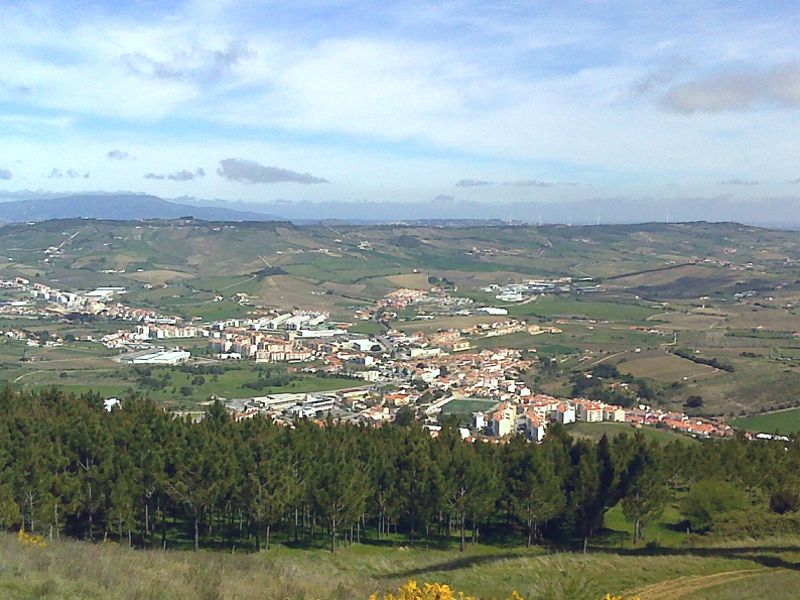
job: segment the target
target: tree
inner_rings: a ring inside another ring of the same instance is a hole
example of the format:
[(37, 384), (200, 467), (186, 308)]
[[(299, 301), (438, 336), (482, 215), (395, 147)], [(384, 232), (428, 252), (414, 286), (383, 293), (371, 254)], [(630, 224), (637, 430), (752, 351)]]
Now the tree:
[(702, 532), (711, 529), (720, 516), (735, 511), (744, 509), (748, 504), (746, 494), (737, 486), (723, 480), (703, 480), (694, 484), (681, 504), (681, 512), (690, 524), (693, 531)]
[(473, 530), (477, 527), (476, 523), (478, 515), (482, 515), (493, 502), (495, 495), (491, 490), (496, 490), (498, 486), (492, 484), (494, 478), (494, 467), (485, 456), (481, 456), (474, 446), (465, 444), (457, 436), (449, 449), (449, 462), (445, 476), (448, 508), (458, 519), (460, 535), (460, 549), (463, 553), (465, 546), (466, 519), (469, 514), (473, 514)]
[(704, 403), (702, 397), (697, 395), (692, 395), (688, 397), (684, 403), (684, 407), (689, 408), (699, 408), (703, 407)]
[(315, 506), (328, 523), (330, 539), (330, 549), (333, 554), (336, 550), (337, 538), (340, 529), (354, 521), (364, 512), (366, 499), (370, 494), (369, 483), (361, 466), (355, 458), (357, 450), (352, 443), (353, 439), (349, 434), (349, 429), (344, 427), (330, 427), (325, 430), (321, 440), (319, 459), (315, 467), (312, 494)]
[(659, 454), (656, 448), (649, 447), (642, 433), (638, 432), (631, 440), (626, 436), (617, 439), (615, 449), (620, 469), (618, 478), (616, 494), (622, 500), (623, 514), (633, 525), (633, 539), (634, 545), (642, 539), (644, 524), (658, 518), (663, 512), (667, 499), (667, 473), (662, 468)]
[(0, 529), (6, 529), (20, 523), (21, 517), (21, 512), (13, 496), (11, 488), (8, 484), (4, 483), (0, 485)]
[(563, 510), (565, 503), (565, 496), (561, 486), (561, 480), (556, 474), (553, 460), (545, 448), (524, 443), (518, 454), (511, 481), (512, 507), (516, 516), (525, 523), (527, 531), (527, 548), (531, 546), (537, 534), (539, 526), (556, 517)]
[(264, 527), (266, 551), (270, 549), (270, 536), (271, 528), (291, 501), (294, 490), (293, 466), (289, 450), (273, 426), (267, 424), (260, 419), (256, 419), (254, 427), (257, 431), (252, 445), (253, 463), (247, 475), (245, 486), (251, 512), (256, 523), (256, 547), (260, 550), (260, 541), (258, 531), (259, 526)]
[(623, 511), (625, 518), (633, 523), (633, 539), (634, 545), (643, 538), (643, 528), (645, 523), (659, 518), (663, 513), (667, 499), (665, 483), (662, 476), (655, 468), (641, 473), (629, 486), (626, 494), (622, 501)]
[(583, 539), (583, 552), (586, 552), (589, 538), (602, 526), (605, 503), (598, 466), (593, 449), (587, 442), (581, 440), (572, 447), (572, 470), (569, 483), (569, 507), (573, 515), (577, 532)]

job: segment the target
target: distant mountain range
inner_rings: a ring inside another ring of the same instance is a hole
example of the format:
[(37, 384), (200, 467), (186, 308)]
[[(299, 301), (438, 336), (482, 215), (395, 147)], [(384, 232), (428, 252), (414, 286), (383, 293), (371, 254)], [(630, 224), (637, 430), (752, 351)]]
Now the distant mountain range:
[(260, 221), (279, 220), (278, 217), (260, 212), (240, 211), (218, 206), (196, 206), (168, 201), (154, 196), (133, 194), (95, 194), (67, 196), (60, 198), (40, 198), (0, 203), (0, 222), (14, 223), (43, 221), (52, 219), (75, 218), (89, 218), (109, 220), (174, 219), (188, 216), (209, 221)]
[(339, 221), (351, 223), (386, 223), (401, 222), (410, 223), (472, 221), (586, 225), (597, 224), (630, 224), (652, 222), (736, 222), (758, 226), (794, 229), (800, 227), (800, 197), (770, 198), (741, 201), (726, 197), (646, 199), (612, 198), (587, 199), (575, 202), (480, 202), (452, 199), (435, 200), (424, 202), (386, 202), (380, 201), (346, 202), (342, 201), (304, 202), (275, 201), (260, 203), (189, 198), (179, 198), (182, 203), (200, 206), (211, 206), (268, 213), (296, 223), (327, 221)]
[[(89, 218), (115, 220), (172, 219), (189, 216), (208, 221), (255, 221), (288, 220), (299, 224), (326, 221), (353, 223), (424, 223), (445, 225), (462, 223), (466, 221), (561, 224), (628, 224), (650, 222), (728, 221), (761, 226), (793, 229), (800, 227), (800, 199), (794, 197), (739, 201), (727, 197), (713, 198), (642, 200), (608, 198), (556, 203), (517, 202), (499, 203), (478, 202), (453, 199), (418, 202), (344, 201), (298, 202), (279, 201), (253, 202), (202, 199), (186, 197), (169, 200), (143, 194), (94, 192), (56, 198), (52, 193), (30, 192), (30, 198), (0, 202), (0, 222), (26, 222), (65, 218)], [(24, 198), (24, 192), (13, 192), (13, 198)], [(0, 192), (0, 200), (11, 197)]]

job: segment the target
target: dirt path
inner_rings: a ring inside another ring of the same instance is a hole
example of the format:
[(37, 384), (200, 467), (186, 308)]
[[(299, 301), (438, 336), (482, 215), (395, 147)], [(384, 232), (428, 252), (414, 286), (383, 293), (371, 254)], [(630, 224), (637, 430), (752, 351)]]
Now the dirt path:
[(593, 361), (587, 363), (586, 367), (587, 366), (591, 367), (602, 363), (606, 361), (627, 353), (629, 351), (622, 351), (608, 355), (607, 355)]
[(745, 570), (722, 572), (709, 575), (702, 575), (688, 576), (661, 582), (625, 594), (625, 597), (634, 597), (643, 600), (675, 600), (686, 597), (698, 591), (744, 579), (768, 572), (770, 568), (758, 568)]

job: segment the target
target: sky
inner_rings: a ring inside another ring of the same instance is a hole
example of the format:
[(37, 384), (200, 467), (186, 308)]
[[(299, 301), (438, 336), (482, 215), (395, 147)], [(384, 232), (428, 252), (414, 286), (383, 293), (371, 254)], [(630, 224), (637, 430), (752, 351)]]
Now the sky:
[(615, 197), (652, 202), (662, 198), (797, 198), (800, 194), (800, 10), (797, 2), (760, 2), (450, 1), (439, 2), (257, 1), (1, 1), (0, 14), (0, 190), (69, 192), (130, 190), (170, 198), (186, 196), (254, 201), (393, 201), (556, 202)]

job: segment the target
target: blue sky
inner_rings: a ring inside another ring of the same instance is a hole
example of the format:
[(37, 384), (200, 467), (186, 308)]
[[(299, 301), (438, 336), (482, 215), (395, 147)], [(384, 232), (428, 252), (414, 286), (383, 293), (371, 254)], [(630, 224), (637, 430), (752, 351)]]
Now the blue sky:
[(0, 11), (0, 190), (132, 190), (162, 195), (251, 200), (357, 200), (426, 201), (440, 196), (475, 201), (563, 201), (605, 197), (641, 198), (722, 197), (737, 199), (798, 196), (800, 183), (800, 9), (796, 2), (435, 2), (85, 2), (4, 2)]

